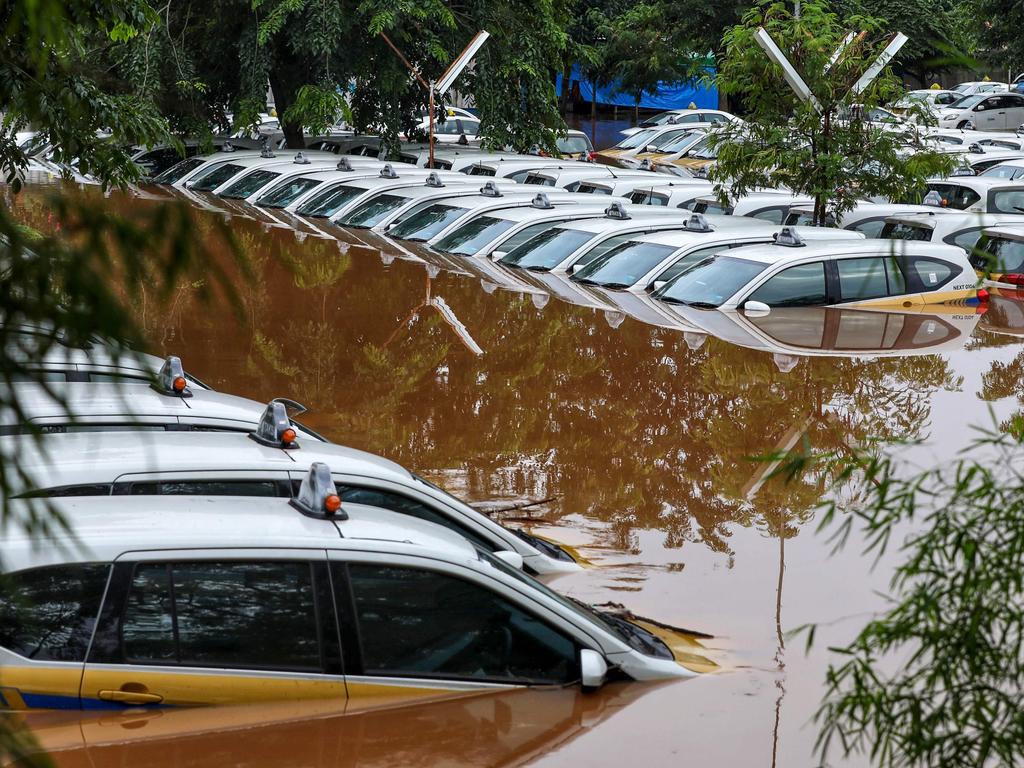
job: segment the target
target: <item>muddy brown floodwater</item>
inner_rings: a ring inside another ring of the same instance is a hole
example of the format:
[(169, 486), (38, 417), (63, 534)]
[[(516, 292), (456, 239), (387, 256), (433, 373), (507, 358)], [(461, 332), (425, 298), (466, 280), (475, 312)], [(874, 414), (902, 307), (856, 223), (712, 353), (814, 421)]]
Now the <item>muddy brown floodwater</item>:
[[(582, 307), (534, 290), (511, 291), (469, 263), (423, 262), (397, 249), (363, 247), (364, 235), (334, 230), (331, 238), (307, 237), (236, 215), (231, 221), (258, 273), (257, 283), (239, 287), (247, 323), (216, 307), (199, 306), (190, 288), (182, 289), (169, 313), (139, 306), (156, 353), (178, 353), (190, 371), (217, 389), (262, 400), (288, 395), (310, 407), (304, 420), (333, 440), (388, 456), (473, 502), (548, 501), (515, 513), (514, 522), (574, 546), (593, 566), (552, 583), (557, 589), (591, 602), (618, 602), (640, 614), (710, 634), (703, 651), (719, 670), (684, 683), (609, 685), (597, 693), (531, 690), (356, 714), (333, 702), (75, 717), (51, 712), (31, 721), (60, 766), (223, 766), (474, 765), (613, 766), (632, 765), (813, 766), (814, 721), (832, 645), (847, 642), (880, 605), (892, 563), (872, 568), (854, 543), (836, 555), (815, 528), (814, 510), (828, 479), (808, 474), (788, 484), (765, 479), (771, 467), (751, 459), (807, 438), (818, 449), (840, 449), (874, 438), (926, 438), (926, 445), (904, 453), (921, 466), (950, 459), (971, 440), (970, 425), (1006, 420), (1022, 408), (1024, 295), (995, 296), (989, 311), (924, 315), (804, 311), (752, 329), (718, 326), (720, 334), (763, 349), (752, 349), (672, 323), (648, 324), (596, 304)], [(857, 350), (903, 349), (901, 357), (800, 356), (796, 344)], [(18, 199), (27, 220), (43, 222), (45, 211), (32, 193)], [(812, 621), (820, 626), (812, 649), (787, 633)], [(162, 203), (115, 198), (109, 204), (129, 208)], [(864, 765), (864, 759), (834, 756), (831, 765)]]

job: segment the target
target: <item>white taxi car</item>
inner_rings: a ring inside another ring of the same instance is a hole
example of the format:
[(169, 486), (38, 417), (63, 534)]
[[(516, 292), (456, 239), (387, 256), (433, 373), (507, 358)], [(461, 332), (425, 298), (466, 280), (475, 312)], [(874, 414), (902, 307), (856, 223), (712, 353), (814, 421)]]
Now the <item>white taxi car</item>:
[[(509, 192), (504, 191), (506, 187), (493, 181), (488, 181), (481, 187), (476, 195), (461, 196), (451, 199), (440, 199), (404, 217), (402, 221), (394, 223), (387, 231), (388, 238), (425, 242), (439, 240), (470, 219), (495, 211), (517, 207), (532, 206), (537, 196), (536, 189), (518, 185)], [(545, 191), (548, 202), (555, 206), (572, 206), (593, 201), (588, 195), (575, 195), (559, 188)]]
[(1024, 213), (1024, 182), (983, 176), (958, 176), (949, 178), (928, 180), (924, 192), (924, 196), (933, 191), (939, 195), (941, 207), (946, 207), (958, 210), (986, 213), (1004, 213), (1019, 214)]
[[(429, 173), (422, 186), (391, 189), (375, 194), (349, 209), (347, 213), (333, 221), (336, 225), (347, 228), (370, 229), (377, 232), (386, 231), (392, 223), (396, 224), (426, 208), (436, 201), (480, 194), (476, 179), (464, 178), (455, 182), (443, 180), (437, 173)], [(502, 194), (512, 194), (525, 191), (518, 185), (510, 181), (494, 185)]]
[(506, 253), (499, 261), (504, 266), (538, 272), (565, 272), (575, 265), (582, 266), (629, 239), (643, 233), (683, 229), (688, 217), (688, 213), (676, 209), (642, 205), (620, 205), (612, 204), (601, 218), (563, 224), (548, 229)]
[[(9, 532), (0, 543), (6, 573), (0, 585), (0, 695), (6, 708), (107, 709), (267, 702), (277, 700), (439, 697), (520, 686), (578, 685), (593, 690), (609, 679), (646, 680), (693, 677), (653, 630), (558, 595), (506, 562), (436, 525), (338, 498), (328, 466), (315, 463), (294, 500), (193, 497), (160, 498), (130, 497), (58, 499), (53, 505), (69, 529), (31, 535)], [(15, 501), (11, 512), (27, 516), (39, 502)], [(65, 546), (70, 535), (79, 546)]]
[[(893, 203), (875, 203), (868, 201), (857, 201), (853, 208), (840, 214), (838, 218), (829, 217), (831, 226), (858, 232), (869, 238), (878, 238), (888, 219), (893, 216), (912, 214), (932, 215), (957, 213), (946, 208), (928, 205)], [(783, 223), (788, 226), (811, 226), (814, 219), (814, 205), (793, 205)]]
[[(656, 290), (709, 256), (753, 244), (771, 244), (779, 232), (779, 226), (740, 216), (706, 216), (696, 213), (691, 215), (681, 230), (633, 236), (581, 268), (572, 270), (572, 281), (610, 291), (647, 292)], [(835, 240), (864, 239), (859, 233), (823, 228), (800, 228), (791, 230), (806, 240)]]
[(967, 96), (951, 104), (937, 110), (939, 126), (946, 128), (968, 128), (980, 131), (997, 131), (1016, 130), (1024, 121), (1024, 95), (1006, 92), (1005, 85), (1000, 93), (979, 93)]
[(1014, 224), (1007, 224), (989, 227), (984, 230), (978, 243), (971, 253), (970, 260), (978, 274), (994, 286), (1019, 289), (1024, 286), (1024, 222)]
[(566, 222), (604, 217), (607, 209), (607, 200), (581, 196), (576, 205), (555, 205), (544, 191), (535, 195), (530, 205), (506, 208), (479, 214), (465, 220), (442, 237), (427, 241), (434, 250), (455, 255), (499, 258), (552, 226)]
[(343, 446), (301, 437), (288, 418), (284, 404), (275, 400), (269, 404), (256, 430), (249, 434), (226, 432), (108, 431), (8, 436), (8, 449), (18, 454), (26, 477), (18, 494), (46, 498), (87, 495), (233, 495), (253, 497), (293, 497), (295, 484), (314, 462), (330, 463), (344, 500), (383, 506), (412, 518), (425, 519), (446, 526), (489, 551), (513, 551), (522, 556), (529, 571), (542, 574), (579, 570), (572, 555), (557, 544), (505, 527), (399, 465), (378, 456)]
[(745, 247), (711, 257), (676, 278), (653, 295), (663, 301), (699, 308), (763, 312), (775, 307), (813, 306), (882, 307), (908, 307), (927, 304), (975, 305), (987, 298), (987, 291), (977, 289), (977, 278), (963, 250), (954, 246), (899, 240), (876, 240), (806, 243), (788, 227), (782, 229), (774, 245)]

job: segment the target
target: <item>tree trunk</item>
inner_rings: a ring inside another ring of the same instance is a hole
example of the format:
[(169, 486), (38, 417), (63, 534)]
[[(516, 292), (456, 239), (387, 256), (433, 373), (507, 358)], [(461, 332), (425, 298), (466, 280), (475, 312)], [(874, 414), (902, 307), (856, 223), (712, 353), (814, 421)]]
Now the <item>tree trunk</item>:
[(273, 66), (270, 72), (269, 79), (282, 129), (288, 149), (305, 149), (304, 133), (302, 125), (284, 121), (283, 114), (295, 103), (299, 87), (302, 85), (301, 75), (286, 66)]
[(570, 97), (571, 74), (572, 72), (571, 68), (565, 67), (562, 73), (562, 84), (559, 109), (563, 115), (567, 113)]
[(637, 125), (639, 122), (639, 109), (640, 97), (637, 97), (635, 101), (634, 114), (634, 125)]

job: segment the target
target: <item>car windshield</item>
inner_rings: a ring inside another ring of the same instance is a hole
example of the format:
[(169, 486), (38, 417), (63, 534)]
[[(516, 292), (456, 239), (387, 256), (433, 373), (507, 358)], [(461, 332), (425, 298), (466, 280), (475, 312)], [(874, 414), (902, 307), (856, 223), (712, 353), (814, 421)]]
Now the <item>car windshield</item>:
[(680, 136), (674, 136), (670, 141), (660, 148), (663, 153), (673, 153), (683, 151), (698, 141), (701, 137), (700, 133), (689, 131)]
[(509, 251), (500, 261), (507, 265), (542, 271), (551, 270), (590, 239), (594, 237), (594, 233), (565, 228), (556, 227), (542, 232), (518, 247)]
[(610, 288), (627, 288), (632, 286), (675, 251), (678, 247), (639, 241), (627, 241), (574, 273), (572, 280)]
[(389, 236), (405, 239), (416, 240), (429, 240), (466, 213), (470, 209), (442, 203), (438, 203), (429, 206), (415, 214), (409, 216), (388, 232)]
[(313, 217), (329, 217), (335, 214), (355, 198), (367, 191), (367, 187), (349, 184), (342, 184), (318, 194), (302, 206), (298, 208), (297, 213), (301, 215)]
[(947, 106), (952, 109), (967, 109), (973, 107), (988, 97), (988, 94), (976, 94), (974, 95), (966, 96), (959, 99)]
[(656, 173), (685, 178), (692, 178), (693, 175), (685, 169), (671, 164), (657, 164), (654, 169)]
[(639, 125), (646, 127), (666, 124), (669, 119), (677, 115), (676, 110), (671, 110), (658, 113), (640, 122)]
[(933, 233), (932, 229), (928, 227), (916, 225), (904, 222), (887, 222), (878, 236), (883, 239), (888, 239), (914, 241), (930, 241)]
[(186, 175), (207, 162), (204, 158), (191, 158), (180, 162), (155, 177), (152, 181), (158, 184), (172, 184), (176, 182)]
[(360, 204), (344, 217), (338, 220), (339, 225), (367, 228), (372, 228), (382, 221), (387, 215), (409, 201), (409, 198), (392, 194), (381, 194)]
[(644, 145), (659, 132), (657, 129), (644, 129), (626, 138), (613, 147), (613, 149), (633, 149)]
[(676, 303), (705, 308), (715, 308), (719, 306), (767, 268), (769, 264), (727, 256), (715, 256), (697, 265), (654, 293), (655, 297), (671, 303)]
[(556, 143), (558, 150), (561, 154), (584, 154), (590, 152), (589, 140), (584, 136), (568, 136), (566, 137), (557, 139)]
[(271, 208), (284, 208), (291, 204), (301, 196), (319, 184), (320, 180), (303, 177), (299, 177), (282, 182), (261, 196), (255, 203), (260, 206)]
[(473, 255), (497, 237), (508, 230), (514, 225), (513, 221), (492, 216), (480, 216), (459, 227), (436, 244), (435, 248), (439, 251), (463, 255)]
[(258, 170), (247, 174), (232, 184), (220, 194), (221, 197), (231, 199), (242, 199), (247, 198), (282, 174), (265, 170)]
[(190, 188), (199, 191), (209, 191), (219, 186), (227, 181), (244, 169), (243, 166), (231, 163), (227, 163), (206, 170), (199, 173), (195, 179), (190, 182)]
[(709, 138), (704, 138), (693, 146), (686, 154), (687, 157), (699, 159), (717, 159), (717, 148), (712, 148)]

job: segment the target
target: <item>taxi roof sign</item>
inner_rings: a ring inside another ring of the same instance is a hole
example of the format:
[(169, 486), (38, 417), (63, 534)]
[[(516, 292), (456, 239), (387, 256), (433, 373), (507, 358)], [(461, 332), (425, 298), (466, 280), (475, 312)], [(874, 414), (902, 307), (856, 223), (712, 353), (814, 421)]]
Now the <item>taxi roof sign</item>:
[(188, 387), (180, 358), (176, 356), (168, 356), (161, 367), (157, 375), (157, 380), (152, 387), (163, 394), (185, 398), (192, 397), (192, 393)]
[(312, 462), (308, 473), (303, 479), (298, 494), (288, 503), (305, 515), (322, 519), (333, 519), (344, 520), (349, 518), (342, 508), (341, 500), (333, 480), (330, 469), (326, 463), (320, 462)]
[(248, 434), (251, 439), (265, 446), (286, 449), (297, 449), (296, 432), (288, 415), (285, 403), (279, 400), (274, 400), (269, 403), (262, 416), (255, 432)]

